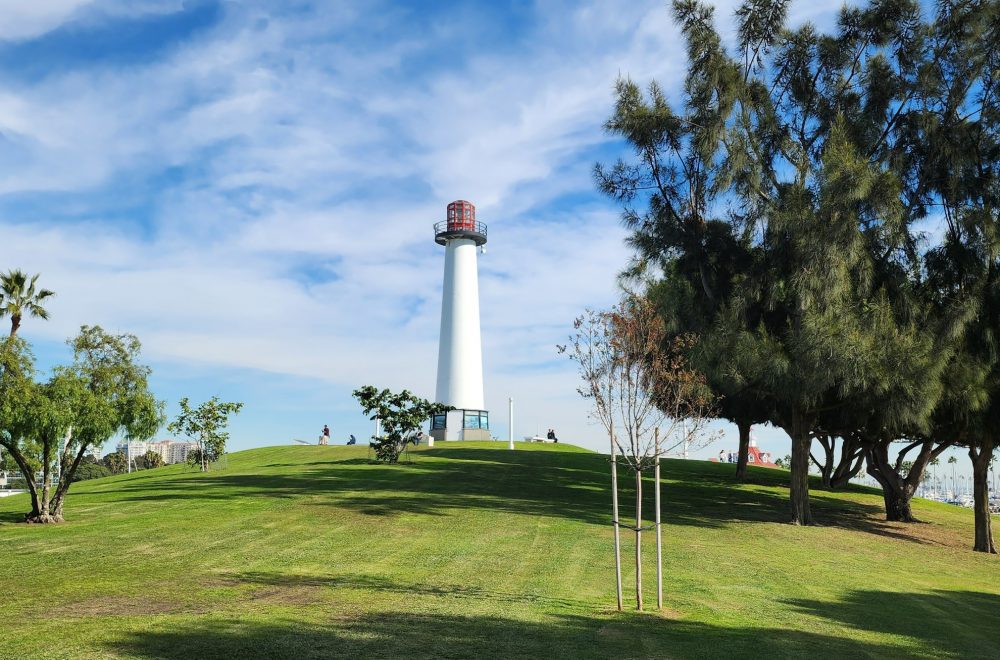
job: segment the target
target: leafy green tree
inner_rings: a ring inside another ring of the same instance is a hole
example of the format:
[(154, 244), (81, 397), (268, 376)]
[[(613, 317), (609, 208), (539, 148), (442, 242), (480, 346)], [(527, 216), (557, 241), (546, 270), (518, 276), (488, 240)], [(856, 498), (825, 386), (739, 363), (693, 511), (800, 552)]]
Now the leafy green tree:
[(222, 402), (216, 395), (196, 408), (191, 408), (189, 400), (186, 396), (179, 401), (180, 413), (167, 427), (172, 433), (183, 435), (198, 443), (197, 453), (192, 452), (188, 460), (199, 463), (203, 472), (207, 470), (208, 463), (218, 460), (225, 451), (226, 443), (229, 438), (229, 433), (226, 429), (230, 415), (238, 414), (244, 404), (240, 402)]
[(395, 394), (387, 389), (379, 390), (372, 386), (368, 385), (356, 389), (353, 394), (360, 404), (364, 413), (374, 420), (378, 418), (383, 435), (373, 438), (370, 444), (375, 452), (378, 461), (393, 464), (397, 463), (400, 455), (407, 446), (415, 443), (423, 424), (434, 415), (445, 414), (455, 408), (443, 404), (432, 403), (413, 394), (407, 390)]
[(111, 474), (120, 474), (126, 472), (128, 469), (128, 460), (125, 451), (115, 451), (103, 457), (102, 461), (105, 466), (110, 470)]
[[(7, 345), (13, 347), (4, 366), (4, 377), (10, 374), (13, 382), (21, 381), (20, 387), (13, 389), (16, 413), (5, 420), (0, 442), (18, 464), (25, 477), (32, 500), (32, 511), (26, 515), (26, 522), (49, 523), (62, 522), (64, 503), (78, 467), (93, 447), (102, 445), (113, 436), (121, 435), (128, 439), (147, 439), (155, 433), (162, 421), (162, 406), (148, 389), (149, 368), (137, 363), (141, 346), (133, 335), (112, 335), (97, 326), (83, 326), (79, 335), (68, 342), (73, 349), (74, 359), (71, 365), (55, 369), (51, 378), (45, 383), (34, 383), (30, 352), (14, 337), (8, 338)], [(57, 464), (61, 476), (54, 490), (52, 477)], [(41, 490), (35, 484), (36, 471), (42, 474)]]
[(12, 270), (0, 276), (0, 317), (9, 316), (11, 320), (10, 336), (15, 336), (20, 328), (24, 315), (48, 320), (48, 312), (42, 304), (49, 298), (55, 295), (51, 290), (37, 287), (38, 273), (30, 278), (21, 270)]
[(160, 467), (164, 465), (164, 463), (162, 455), (151, 450), (145, 453), (141, 460), (141, 462), (143, 469), (152, 469)]
[(24, 442), (24, 430), (30, 415), (30, 409), (36, 395), (36, 386), (34, 380), (34, 358), (27, 343), (18, 337), (10, 336), (0, 340), (0, 446), (4, 451), (5, 466), (13, 463), (31, 485), (29, 489), (33, 511), (39, 511), (38, 495), (34, 485), (38, 464), (33, 453), (29, 451), (18, 451)]
[(78, 467), (73, 476), (73, 481), (76, 482), (111, 476), (113, 473), (110, 469), (101, 463), (84, 460)]

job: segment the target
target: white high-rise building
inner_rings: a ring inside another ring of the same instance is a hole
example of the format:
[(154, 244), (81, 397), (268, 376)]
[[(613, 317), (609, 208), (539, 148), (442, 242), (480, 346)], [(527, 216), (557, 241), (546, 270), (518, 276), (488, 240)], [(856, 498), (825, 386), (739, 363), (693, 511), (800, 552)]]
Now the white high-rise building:
[(151, 443), (144, 441), (136, 441), (123, 441), (118, 443), (116, 447), (116, 451), (124, 453), (128, 459), (133, 460), (143, 457), (150, 448)]
[(436, 439), (490, 439), (488, 413), (485, 409), (484, 398), (477, 259), (477, 250), (487, 243), (487, 229), (485, 224), (476, 221), (474, 204), (459, 200), (448, 204), (446, 221), (435, 224), (435, 242), (446, 247), (437, 378), (436, 401), (457, 408), (453, 413), (436, 417), (431, 424), (431, 435)]
[(121, 442), (116, 447), (117, 451), (124, 453), (133, 460), (142, 458), (147, 452), (151, 451), (158, 454), (162, 457), (164, 464), (182, 463), (186, 461), (189, 452), (197, 447), (197, 443), (168, 440), (152, 442), (135, 441)]

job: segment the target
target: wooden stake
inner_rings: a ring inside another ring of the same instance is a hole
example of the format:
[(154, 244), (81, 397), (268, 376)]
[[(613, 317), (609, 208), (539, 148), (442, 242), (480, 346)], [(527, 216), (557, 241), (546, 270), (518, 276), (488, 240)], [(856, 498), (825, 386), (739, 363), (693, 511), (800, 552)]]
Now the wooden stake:
[(613, 516), (614, 540), (615, 567), (616, 575), (617, 608), (620, 612), (623, 608), (623, 597), (620, 544), (619, 521), (618, 490), (616, 453), (616, 443), (614, 442), (613, 427), (611, 428), (611, 460), (612, 482)]
[(661, 509), (660, 476), (660, 449), (659, 428), (655, 428), (655, 468), (654, 472), (655, 490), (655, 518), (656, 540), (656, 559), (657, 581), (657, 609), (663, 609), (662, 564)]
[(637, 609), (641, 611), (643, 609), (642, 588), (641, 555), (642, 491), (642, 474), (640, 469), (636, 469), (636, 513), (635, 536), (636, 586), (636, 601)]

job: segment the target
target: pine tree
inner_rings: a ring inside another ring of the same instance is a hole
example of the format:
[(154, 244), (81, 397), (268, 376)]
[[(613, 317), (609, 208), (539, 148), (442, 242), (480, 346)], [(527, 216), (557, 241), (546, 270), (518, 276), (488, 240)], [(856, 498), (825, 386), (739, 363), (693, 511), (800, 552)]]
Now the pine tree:
[(956, 300), (969, 304), (973, 317), (959, 337), (956, 353), (944, 377), (946, 392), (934, 413), (934, 434), (967, 447), (973, 464), (975, 503), (975, 551), (995, 553), (988, 504), (988, 464), (1000, 440), (996, 431), (1000, 416), (1000, 338), (996, 337), (1000, 319), (1000, 142), (1000, 4), (995, 0), (974, 0), (970, 2), (939, 2), (930, 38), (930, 56), (918, 89), (919, 112), (911, 112), (900, 136), (906, 148), (900, 151), (900, 168), (906, 173), (907, 191), (915, 206), (936, 211), (943, 215), (944, 239), (926, 253), (927, 292), (942, 308)]
[[(916, 257), (897, 171), (890, 166), (896, 128), (914, 96), (924, 36), (919, 7), (915, 2), (876, 2), (866, 7), (843, 9), (836, 34), (824, 35), (808, 24), (792, 32), (784, 27), (786, 1), (746, 2), (738, 11), (738, 55), (728, 56), (712, 23), (712, 9), (694, 1), (674, 2), (674, 14), (688, 43), (688, 68), (682, 113), (673, 111), (655, 84), (645, 98), (632, 82), (619, 83), (617, 110), (607, 127), (634, 147), (637, 161), (596, 170), (601, 189), (625, 204), (624, 220), (638, 254), (631, 273), (661, 273), (661, 302), (676, 331), (695, 330), (701, 334), (699, 365), (715, 389), (735, 395), (734, 414), (743, 405), (787, 431), (792, 440), (792, 521), (809, 525), (808, 474), (812, 437), (849, 408), (854, 418), (844, 432), (875, 428), (896, 440), (907, 428), (921, 429), (939, 394), (937, 384), (919, 385), (921, 371), (946, 360), (933, 358), (940, 327), (924, 333), (917, 321), (926, 315), (915, 298), (897, 298), (891, 283), (900, 278), (905, 288), (911, 285)], [(876, 399), (884, 406), (877, 410), (858, 403)], [(638, 201), (648, 203), (644, 213), (633, 210)]]

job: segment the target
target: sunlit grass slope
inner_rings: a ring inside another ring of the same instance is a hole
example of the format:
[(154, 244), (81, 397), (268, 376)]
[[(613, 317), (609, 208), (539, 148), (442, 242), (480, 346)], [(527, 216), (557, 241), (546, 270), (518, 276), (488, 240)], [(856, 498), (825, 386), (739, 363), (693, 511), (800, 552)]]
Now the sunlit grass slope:
[[(970, 552), (971, 515), (958, 508), (918, 501), (914, 511), (925, 523), (907, 526), (880, 522), (881, 500), (874, 492), (815, 493), (814, 508), (822, 527), (796, 528), (783, 523), (786, 516), (786, 472), (751, 469), (751, 484), (735, 486), (730, 466), (680, 460), (665, 463), (666, 610), (658, 614), (616, 613), (614, 605), (607, 458), (568, 446), (520, 446), (511, 453), (501, 444), (450, 444), (411, 453), (412, 464), (369, 465), (366, 447), (276, 447), (232, 454), (225, 470), (202, 474), (182, 465), (74, 485), (64, 525), (37, 527), (16, 523), (27, 502), (22, 496), (0, 500), (0, 658), (461, 657), (621, 658), (626, 657), (1000, 657), (1000, 560)], [(655, 605), (652, 543), (647, 546), (646, 603)], [(626, 535), (625, 566), (633, 546)]]

